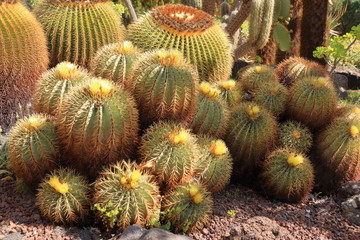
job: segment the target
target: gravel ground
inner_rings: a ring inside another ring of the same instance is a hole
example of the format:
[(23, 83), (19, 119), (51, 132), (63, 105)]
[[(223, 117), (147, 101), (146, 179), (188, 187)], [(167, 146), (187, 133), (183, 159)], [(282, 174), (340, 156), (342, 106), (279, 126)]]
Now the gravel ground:
[[(226, 190), (215, 196), (214, 203), (215, 204), (213, 216), (207, 226), (200, 231), (190, 233), (189, 236), (195, 239), (207, 239), (212, 240), (229, 238), (232, 228), (256, 216), (261, 216), (269, 218), (285, 229), (289, 231), (290, 235), (296, 239), (347, 239), (356, 240), (360, 239), (360, 227), (355, 225), (349, 224), (341, 215), (338, 205), (334, 202), (332, 198), (316, 196), (311, 195), (309, 201), (305, 204), (287, 204), (276, 201), (272, 201), (252, 190), (241, 186), (230, 186)], [(12, 233), (21, 233), (25, 239), (107, 239), (112, 235), (106, 234), (102, 234), (97, 228), (91, 227), (81, 228), (56, 226), (46, 221), (41, 219), (33, 196), (21, 196), (13, 192), (13, 181), (0, 181), (0, 239), (5, 236)], [(229, 214), (228, 210), (232, 210), (234, 214)]]

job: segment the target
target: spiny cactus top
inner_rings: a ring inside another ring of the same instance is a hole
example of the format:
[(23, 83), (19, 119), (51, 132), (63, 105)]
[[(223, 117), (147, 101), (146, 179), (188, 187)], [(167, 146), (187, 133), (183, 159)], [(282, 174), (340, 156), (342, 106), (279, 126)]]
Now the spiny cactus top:
[(96, 51), (104, 45), (111, 43), (119, 42), (124, 39), (124, 28), (121, 23), (121, 18), (110, 1), (106, 0), (45, 0), (38, 4), (33, 11), (43, 25), (49, 42), (50, 58), (50, 65), (54, 66), (58, 63), (64, 61), (69, 61), (87, 67), (91, 61)]
[(201, 81), (212, 81), (225, 80), (229, 77), (232, 65), (232, 60), (230, 43), (225, 32), (216, 24), (213, 17), (208, 14), (197, 9), (179, 4), (166, 4), (152, 10), (129, 27), (129, 37), (132, 42), (139, 47), (148, 50), (158, 48), (174, 48), (180, 50), (197, 68)]

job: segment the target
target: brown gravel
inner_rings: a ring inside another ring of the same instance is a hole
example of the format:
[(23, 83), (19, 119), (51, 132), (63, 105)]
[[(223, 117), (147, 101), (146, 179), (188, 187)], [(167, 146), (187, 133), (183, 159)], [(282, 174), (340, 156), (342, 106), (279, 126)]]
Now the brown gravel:
[[(215, 196), (214, 202), (215, 204), (214, 215), (206, 227), (201, 230), (189, 234), (190, 237), (197, 239), (209, 239), (214, 240), (228, 237), (232, 228), (247, 220), (256, 216), (264, 216), (274, 221), (281, 226), (287, 229), (295, 239), (347, 239), (356, 240), (360, 239), (360, 227), (349, 223), (341, 216), (339, 207), (330, 197), (315, 197), (312, 195), (307, 204), (288, 204), (269, 200), (250, 189), (240, 186), (230, 186), (226, 190)], [(34, 196), (22, 196), (14, 193), (13, 188), (14, 182), (0, 181), (0, 239), (8, 234), (16, 232), (21, 233), (25, 239), (106, 239), (97, 228), (91, 227), (81, 228), (56, 226), (44, 220), (42, 220), (37, 209)], [(234, 210), (236, 214), (232, 216), (227, 212), (230, 210)]]

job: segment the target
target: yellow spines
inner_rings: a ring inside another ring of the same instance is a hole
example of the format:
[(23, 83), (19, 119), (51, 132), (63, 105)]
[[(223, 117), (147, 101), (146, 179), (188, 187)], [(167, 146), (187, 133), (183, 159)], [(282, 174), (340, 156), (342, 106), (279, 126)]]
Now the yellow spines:
[(210, 83), (206, 82), (202, 82), (200, 86), (200, 90), (202, 94), (209, 98), (216, 99), (218, 98), (221, 92), (220, 89), (211, 86)]
[(114, 89), (114, 85), (109, 81), (100, 79), (92, 79), (94, 80), (90, 81), (88, 88), (92, 95), (100, 98), (104, 98), (108, 96), (112, 91)]
[(303, 163), (304, 161), (304, 160), (303, 156), (297, 154), (291, 153), (288, 157), (287, 162), (290, 166), (295, 167)]
[(76, 65), (73, 64), (68, 62), (62, 62), (56, 66), (56, 71), (57, 69), (58, 75), (62, 78), (66, 79), (70, 78), (73, 78), (77, 68)]
[(218, 156), (225, 154), (227, 151), (228, 153), (228, 149), (224, 141), (222, 140), (217, 140), (212, 142), (210, 147), (210, 151), (213, 155)]
[(169, 137), (168, 136), (170, 142), (175, 145), (180, 144), (185, 142), (189, 139), (190, 135), (186, 130), (182, 129), (179, 131), (175, 131), (170, 134)]
[(252, 107), (249, 106), (247, 109), (247, 112), (250, 118), (253, 119), (257, 119), (260, 115), (259, 116), (260, 111), (260, 107), (256, 105)]
[(62, 183), (60, 182), (58, 177), (55, 176), (55, 177), (50, 178), (49, 182), (48, 182), (51, 187), (52, 187), (58, 192), (62, 194), (66, 194), (68, 192), (69, 188), (68, 184), (66, 183)]
[(359, 128), (356, 126), (353, 125), (351, 126), (349, 131), (351, 136), (354, 138), (358, 136), (359, 132)]

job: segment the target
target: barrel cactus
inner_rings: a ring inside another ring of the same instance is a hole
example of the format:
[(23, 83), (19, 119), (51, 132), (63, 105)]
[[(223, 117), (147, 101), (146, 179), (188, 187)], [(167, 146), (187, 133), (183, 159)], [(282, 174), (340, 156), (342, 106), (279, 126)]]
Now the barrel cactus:
[(129, 26), (128, 38), (138, 47), (145, 50), (150, 50), (158, 48), (172, 49), (171, 48), (177, 49), (182, 52), (187, 59), (196, 66), (201, 81), (214, 81), (227, 80), (230, 76), (232, 65), (232, 58), (230, 42), (225, 32), (215, 22), (212, 16), (204, 12), (197, 9), (179, 4), (167, 4), (153, 9), (135, 22)]
[(195, 108), (195, 115), (192, 121), (190, 126), (194, 133), (201, 134), (205, 134), (210, 135), (216, 137), (222, 137), (226, 130), (228, 120), (229, 112), (225, 101), (220, 97), (221, 92), (219, 88), (211, 86), (208, 82), (202, 82), (200, 85), (200, 95), (197, 101)]
[(90, 78), (89, 74), (87, 70), (74, 64), (67, 62), (61, 62), (56, 67), (49, 70), (41, 76), (41, 78), (37, 81), (34, 99), (34, 105), (35, 111), (52, 115), (56, 114), (62, 103), (66, 94), (76, 85), (83, 81), (87, 80)]
[(293, 121), (287, 121), (285, 122), (280, 124), (279, 137), (279, 146), (285, 148), (293, 149), (297, 152), (303, 153), (305, 154), (309, 152), (313, 142), (312, 134), (308, 128), (303, 124), (299, 122)]
[(172, 230), (176, 232), (187, 232), (196, 229), (201, 229), (208, 220), (212, 212), (213, 202), (211, 195), (207, 192), (206, 188), (202, 185), (198, 183), (185, 183), (170, 191), (164, 196), (162, 203), (162, 210), (164, 214), (163, 220), (165, 223), (170, 221)]
[(192, 116), (197, 98), (198, 75), (193, 66), (187, 62), (180, 51), (174, 50), (164, 50), (159, 50), (143, 54), (134, 65), (130, 79), (134, 85), (134, 95), (138, 103), (140, 114), (140, 119), (150, 125), (154, 120), (171, 120), (188, 122)]
[(266, 83), (260, 86), (254, 95), (254, 101), (258, 103), (260, 105), (268, 109), (274, 116), (279, 118), (280, 117), (285, 113), (286, 108), (288, 91), (286, 87), (281, 84), (277, 82), (272, 82), (274, 83)]
[(55, 125), (49, 116), (40, 114), (35, 114), (18, 121), (14, 127), (10, 131), (8, 135), (8, 146), (9, 158), (14, 172), (17, 177), (21, 178), (33, 188), (37, 186), (44, 175), (57, 167), (59, 158), (59, 145), (55, 130)]
[(262, 176), (263, 178), (264, 188), (267, 193), (277, 199), (288, 202), (300, 202), (305, 201), (313, 187), (314, 181), (314, 170), (310, 160), (303, 155), (295, 151), (285, 148), (281, 148), (271, 153), (264, 162)]
[(233, 173), (234, 171), (234, 180), (242, 182), (246, 184), (250, 184), (256, 176), (258, 172), (261, 163), (267, 153), (273, 150), (273, 148), (277, 141), (278, 128), (275, 119), (267, 110), (252, 102), (243, 103), (233, 110), (229, 120), (228, 131), (225, 138), (226, 143), (234, 160)]
[(340, 182), (347, 181), (359, 181), (360, 179), (360, 118), (350, 118), (340, 117), (333, 120), (327, 128), (320, 132), (316, 140), (316, 145), (318, 153), (319, 154), (321, 163), (328, 167)]
[(142, 138), (139, 152), (141, 161), (143, 166), (149, 168), (152, 173), (157, 176), (158, 182), (160, 183), (161, 187), (172, 188), (177, 185), (188, 181), (193, 175), (194, 168), (196, 163), (199, 159), (199, 151), (195, 136), (192, 135), (189, 130), (184, 128), (180, 125), (170, 122), (163, 122), (161, 121), (150, 127)]
[(125, 90), (108, 80), (93, 78), (81, 84), (72, 90), (66, 97), (58, 113), (58, 135), (63, 148), (67, 154), (69, 164), (79, 170), (92, 176), (96, 176), (101, 166), (111, 163), (122, 157), (128, 157), (136, 144), (138, 136), (138, 113), (134, 99)]
[(241, 84), (232, 79), (224, 81), (222, 81), (217, 83), (217, 85), (221, 92), (220, 93), (220, 94), (222, 97), (227, 103), (229, 107), (232, 107), (236, 105), (240, 102), (242, 101), (243, 95), (244, 93)]
[(90, 206), (90, 187), (85, 178), (75, 172), (74, 170), (65, 168), (56, 170), (44, 178), (39, 186), (37, 197), (37, 201), (41, 215), (55, 223), (67, 224), (80, 223), (85, 223), (89, 214)]
[(232, 170), (232, 164), (233, 160), (224, 141), (218, 139), (205, 136), (198, 137), (198, 142), (200, 149), (200, 159), (196, 165), (195, 170), (195, 178), (199, 180), (206, 188), (209, 192), (216, 193), (222, 190), (226, 185), (229, 182)]
[(140, 53), (138, 49), (134, 47), (132, 43), (128, 41), (123, 41), (125, 42), (114, 43), (106, 45), (100, 48), (96, 53), (90, 64), (91, 72), (93, 72), (95, 76), (104, 78), (109, 79), (126, 87), (131, 79), (129, 78), (129, 74), (135, 61)]
[(353, 118), (359, 118), (360, 120), (360, 107), (352, 104), (343, 104), (338, 106), (336, 112), (338, 117)]
[(31, 98), (35, 82), (40, 76), (47, 69), (49, 61), (46, 38), (41, 25), (36, 19), (30, 11), (17, 0), (0, 0), (0, 79), (0, 117), (1, 121), (0, 125), (3, 129), (7, 129), (9, 125), (15, 121), (16, 114), (19, 104), (24, 106)]
[(238, 73), (238, 78), (245, 91), (253, 92), (255, 91), (261, 86), (265, 83), (271, 83), (278, 82), (278, 80), (276, 75), (274, 69), (268, 66), (264, 65), (251, 65), (241, 69)]
[(313, 76), (326, 77), (327, 73), (323, 66), (313, 61), (310, 61), (300, 57), (292, 57), (285, 60), (278, 65), (275, 71), (281, 83), (289, 87), (293, 85), (297, 80)]
[(96, 216), (101, 219), (104, 225), (109, 229), (116, 227), (122, 231), (129, 226), (133, 224), (140, 225), (144, 227), (154, 221), (159, 221), (160, 205), (160, 193), (159, 188), (154, 180), (154, 177), (143, 171), (134, 163), (123, 161), (112, 165), (103, 171), (98, 179), (94, 182), (94, 206), (93, 208), (96, 212)]
[(322, 77), (309, 77), (297, 82), (290, 88), (288, 98), (288, 105), (287, 112), (289, 117), (295, 120), (303, 122), (313, 129), (317, 129), (323, 126), (331, 120), (335, 115), (336, 110), (336, 106), (338, 99), (336, 91), (330, 79)]
[(124, 28), (121, 23), (121, 18), (111, 2), (107, 0), (45, 0), (36, 5), (34, 12), (37, 17), (44, 27), (49, 42), (50, 60), (50, 64), (52, 67), (63, 61), (68, 61), (84, 67), (88, 67), (94, 55), (98, 49), (104, 45), (111, 43), (119, 42), (124, 39)]

